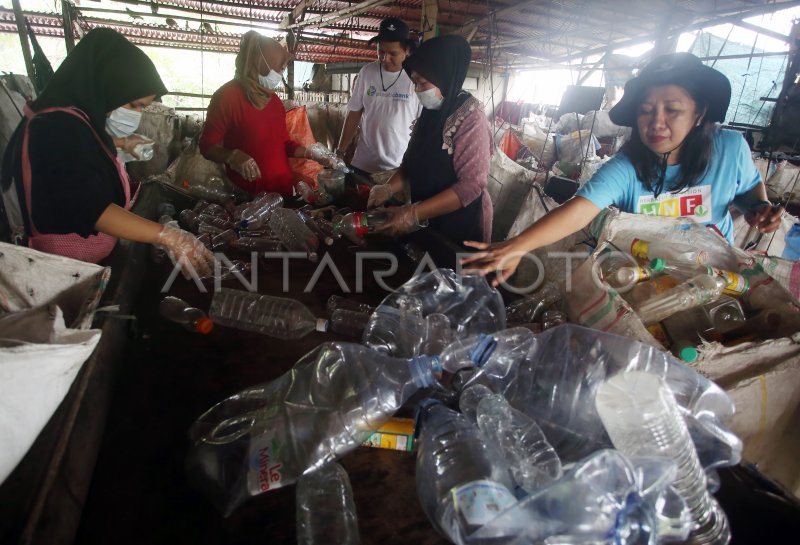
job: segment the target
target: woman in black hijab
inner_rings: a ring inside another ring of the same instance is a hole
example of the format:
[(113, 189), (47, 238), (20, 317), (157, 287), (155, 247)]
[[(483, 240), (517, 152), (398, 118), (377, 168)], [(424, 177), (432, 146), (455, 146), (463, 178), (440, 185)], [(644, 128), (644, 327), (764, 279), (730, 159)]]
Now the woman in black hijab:
[(387, 209), (392, 217), (379, 230), (394, 236), (412, 231), (425, 221), (454, 242), (461, 243), (466, 232), (488, 242), (491, 235), (492, 205), (486, 190), (492, 146), (490, 129), (481, 102), (462, 89), (471, 59), (470, 46), (463, 37), (449, 35), (424, 42), (414, 54), (404, 61), (403, 66), (415, 84), (415, 90), (424, 108), (413, 129), (411, 139), (400, 168), (387, 185), (374, 187), (370, 195), (369, 206), (380, 206), (408, 185), (412, 204)]
[(191, 263), (200, 275), (208, 272), (213, 256), (189, 233), (152, 222), (129, 212), (130, 190), (126, 172), (116, 156), (116, 147), (130, 152), (140, 140), (133, 135), (139, 123), (142, 109), (167, 91), (152, 62), (141, 50), (113, 30), (100, 28), (90, 31), (65, 59), (37, 100), (25, 108), (25, 117), (17, 128), (6, 150), (2, 167), (2, 187), (6, 189), (15, 184), (29, 247), (95, 263), (108, 255), (119, 238), (160, 245), (170, 251), (174, 259)]

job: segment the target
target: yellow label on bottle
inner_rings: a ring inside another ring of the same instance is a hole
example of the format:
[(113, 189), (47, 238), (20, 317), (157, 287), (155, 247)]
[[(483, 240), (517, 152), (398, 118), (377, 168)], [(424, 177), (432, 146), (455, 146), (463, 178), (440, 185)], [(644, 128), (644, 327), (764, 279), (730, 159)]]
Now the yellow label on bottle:
[(743, 276), (735, 272), (713, 269), (715, 274), (724, 278), (728, 282), (727, 286), (723, 289), (723, 293), (734, 296), (740, 296), (747, 292), (749, 288), (749, 281)]
[(404, 451), (413, 451), (413, 446), (414, 424), (414, 419), (396, 418), (391, 418), (387, 423), (382, 426), (365, 441), (362, 444), (362, 446)]
[(661, 294), (677, 286), (678, 282), (676, 278), (668, 275), (664, 275), (656, 278), (651, 281), (652, 286), (656, 295)]
[(644, 260), (648, 259), (649, 245), (649, 241), (638, 239), (634, 239), (631, 246), (631, 255), (637, 258)]

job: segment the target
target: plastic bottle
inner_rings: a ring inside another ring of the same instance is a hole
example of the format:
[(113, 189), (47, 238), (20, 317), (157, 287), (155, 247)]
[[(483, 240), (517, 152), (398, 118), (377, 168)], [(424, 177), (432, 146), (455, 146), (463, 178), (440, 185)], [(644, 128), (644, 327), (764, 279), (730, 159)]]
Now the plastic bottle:
[(195, 211), (188, 209), (184, 209), (179, 213), (178, 218), (180, 225), (186, 229), (194, 234), (198, 234), (200, 225), (200, 222)]
[(237, 239), (232, 241), (230, 247), (236, 250), (248, 252), (250, 251), (263, 252), (274, 252), (282, 250), (282, 246), (279, 240), (268, 238), (263, 238), (246, 236), (242, 236)]
[(336, 233), (331, 222), (322, 217), (314, 217), (313, 219), (319, 229), (324, 233), (326, 237), (332, 237), (330, 238), (335, 239), (342, 238), (340, 234)]
[(329, 150), (322, 144), (318, 142), (316, 142), (307, 147), (307, 151), (314, 155), (321, 158), (323, 157), (329, 161), (332, 168), (343, 173), (349, 173), (350, 169), (343, 160), (334, 153)]
[(344, 191), (345, 181), (344, 172), (327, 168), (317, 174), (317, 182), (335, 199), (340, 197)]
[(347, 231), (340, 229), (338, 225), (342, 224), (343, 218), (353, 211), (349, 208), (343, 208), (336, 211), (333, 215), (331, 221), (335, 238), (340, 238), (343, 236), (349, 240), (349, 241), (358, 246), (366, 246), (366, 240), (362, 237), (355, 234), (355, 232)]
[(171, 321), (181, 324), (187, 330), (205, 334), (210, 333), (213, 328), (213, 323), (203, 311), (190, 305), (185, 301), (179, 298), (171, 296), (167, 296), (159, 303), (159, 312), (163, 316)]
[(661, 259), (654, 259), (650, 264), (651, 268), (661, 274), (667, 274), (676, 278), (683, 280), (691, 278), (700, 274), (705, 274), (722, 277), (728, 282), (722, 293), (735, 296), (741, 296), (749, 290), (749, 280), (737, 272), (725, 271), (717, 268), (676, 261), (674, 262)]
[(280, 239), (282, 244), (290, 251), (296, 251), (305, 252), (310, 261), (316, 262), (318, 258), (318, 250), (319, 242), (315, 235), (312, 233), (300, 218), (295, 211), (282, 208), (275, 208), (268, 218), (268, 224), (273, 233)]
[(695, 308), (677, 313), (663, 320), (662, 326), (674, 344), (681, 340), (691, 344), (697, 344), (704, 338), (708, 338), (716, 333), (722, 333), (744, 323), (745, 315), (739, 300), (727, 295), (722, 295), (719, 299)]
[(304, 475), (297, 481), (296, 496), (296, 532), (298, 545), (321, 545), (325, 544), (356, 545), (360, 543), (356, 510), (349, 478), (345, 470), (337, 463), (331, 463)]
[(154, 155), (154, 142), (150, 141), (151, 142), (146, 142), (137, 144), (134, 148), (133, 152), (139, 156), (139, 161), (148, 161), (152, 159)]
[(331, 314), (330, 325), (330, 330), (338, 334), (353, 337), (361, 338), (364, 330), (370, 318), (369, 314), (360, 313), (344, 309), (337, 309)]
[(780, 310), (767, 310), (761, 311), (738, 325), (723, 332), (712, 332), (707, 334), (708, 340), (719, 342), (726, 346), (730, 346), (742, 343), (767, 339), (774, 339), (793, 335), (800, 331), (800, 313)]
[(599, 386), (595, 401), (598, 413), (615, 447), (627, 456), (664, 456), (674, 460), (677, 466), (677, 475), (672, 485), (685, 501), (694, 523), (691, 539), (691, 543), (726, 544), (730, 541), (730, 533), (725, 515), (707, 489), (707, 478), (698, 458), (694, 443), (672, 392), (660, 376), (640, 371), (618, 373)]
[(639, 266), (635, 259), (628, 255), (621, 252), (610, 252), (602, 254), (598, 259), (597, 263), (600, 269), (603, 280), (608, 284), (616, 289), (621, 288), (629, 288), (641, 281), (649, 279), (651, 275), (649, 270)]
[(200, 212), (202, 213), (197, 214), (197, 219), (202, 223), (216, 227), (223, 230), (228, 230), (233, 228), (234, 224), (228, 220), (222, 217), (208, 214), (204, 212)]
[(212, 249), (216, 252), (224, 251), (231, 243), (239, 238), (238, 233), (232, 229), (228, 229), (213, 236), (212, 239)]
[(363, 212), (351, 212), (338, 219), (334, 224), (334, 230), (343, 234), (349, 238), (354, 237), (362, 237), (370, 233), (374, 232), (376, 228), (384, 223), (390, 218), (384, 209), (379, 208)]
[(193, 445), (189, 452), (186, 467), (190, 481), (227, 515), (249, 497), (291, 484), (303, 474), (337, 459), (361, 445), (419, 390), (435, 385), (434, 372), (438, 370), (438, 358), (423, 356), (407, 360), (399, 360), (381, 355), (361, 345), (352, 343), (323, 343), (301, 358), (293, 368), (273, 381), (244, 390), (220, 402), (201, 415), (189, 431)]
[(296, 300), (248, 292), (226, 288), (221, 288), (213, 297), (209, 314), (215, 323), (248, 331), (253, 331), (283, 339), (295, 339), (300, 338), (314, 331), (326, 332), (328, 324), (327, 320), (315, 318), (305, 305)]
[(548, 310), (543, 313), (541, 322), (542, 330), (546, 330), (567, 323), (568, 321), (566, 314), (562, 311), (558, 310)]
[(633, 307), (636, 308), (647, 301), (652, 299), (660, 295), (677, 286), (679, 282), (677, 279), (671, 276), (664, 275), (653, 278), (650, 280), (638, 283), (629, 291), (623, 294), (624, 299)]
[[(460, 392), (458, 396), (458, 407), (460, 412), (472, 422), (477, 422), (477, 408), (481, 400), (486, 397), (494, 394), (490, 388), (483, 384), (474, 384), (462, 389), (459, 387)], [(464, 383), (468, 382), (469, 370), (465, 370), (462, 379), (458, 381), (462, 387)]]
[(720, 277), (701, 274), (689, 280), (642, 304), (637, 310), (637, 314), (646, 326), (660, 321), (682, 310), (693, 308), (718, 299), (727, 284), (726, 280)]
[(425, 333), (421, 348), (421, 353), (432, 356), (441, 354), (446, 347), (454, 340), (454, 334), (451, 328), (450, 320), (447, 315), (438, 313), (432, 313), (425, 317)]
[(326, 245), (331, 246), (334, 242), (334, 237), (321, 229), (316, 221), (302, 211), (297, 210), (297, 214), (313, 234)]
[(317, 207), (326, 206), (332, 201), (332, 197), (321, 187), (313, 188), (305, 182), (301, 181), (296, 184), (297, 191), (301, 198), (310, 204)]
[[(464, 416), (433, 400), (425, 400), (419, 410), (417, 429), (420, 435), (417, 444), (416, 480), (419, 499), (423, 510), (437, 530), (457, 544), (466, 543), (468, 536), (491, 520), (499, 513), (515, 504), (516, 500), (512, 492), (513, 484), (497, 450), (482, 436), (477, 427)], [(500, 528), (492, 537), (498, 539), (510, 536), (506, 528)]]
[(369, 315), (374, 312), (375, 308), (364, 303), (360, 303), (338, 295), (332, 295), (327, 299), (326, 307), (328, 314), (331, 315), (338, 309), (342, 309)]
[(673, 243), (656, 240), (650, 241), (634, 238), (631, 247), (631, 255), (645, 262), (658, 258), (670, 261), (701, 265), (709, 262), (709, 254), (704, 250), (700, 250), (690, 245), (678, 243)]
[(511, 407), (502, 395), (494, 394), (481, 398), (476, 409), (477, 425), (489, 442), (498, 445), (517, 485), (527, 492), (531, 493), (561, 477), (562, 471), (561, 462), (552, 446), (548, 442), (541, 429), (532, 418)]
[(266, 224), (270, 214), (275, 209), (283, 207), (284, 201), (280, 194), (272, 192), (258, 194), (255, 199), (243, 208), (238, 210), (236, 214), (239, 221), (239, 226), (243, 229), (257, 229)]
[(421, 302), (416, 296), (402, 295), (396, 298), (394, 302), (395, 306), (384, 304), (378, 306), (372, 315), (365, 329), (362, 339), (363, 344), (387, 355), (403, 358), (412, 357), (418, 355), (425, 333), (425, 325), (421, 309)]
[(522, 323), (538, 322), (543, 312), (561, 300), (561, 294), (557, 284), (550, 282), (533, 294), (513, 302), (506, 307), (506, 314), (507, 320), (511, 322)]
[[(196, 198), (215, 202), (224, 205), (231, 205), (235, 199), (234, 195), (224, 189), (224, 182), (218, 177), (212, 176), (206, 183), (202, 184), (190, 185), (185, 179), (182, 186), (190, 195)], [(215, 180), (219, 180), (219, 183), (215, 183)]]

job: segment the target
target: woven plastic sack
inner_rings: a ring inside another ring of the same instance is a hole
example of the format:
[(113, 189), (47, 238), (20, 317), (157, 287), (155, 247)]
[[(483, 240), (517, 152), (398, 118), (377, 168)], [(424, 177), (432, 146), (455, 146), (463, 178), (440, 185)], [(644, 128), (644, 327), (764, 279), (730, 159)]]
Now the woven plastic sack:
[[(302, 106), (293, 109), (286, 112), (286, 125), (290, 139), (305, 147), (308, 147), (316, 142), (309, 123), (306, 107)], [(325, 168), (317, 162), (306, 159), (289, 158), (289, 164), (293, 174), (295, 182), (303, 181), (310, 185), (312, 189), (317, 187), (317, 175)]]

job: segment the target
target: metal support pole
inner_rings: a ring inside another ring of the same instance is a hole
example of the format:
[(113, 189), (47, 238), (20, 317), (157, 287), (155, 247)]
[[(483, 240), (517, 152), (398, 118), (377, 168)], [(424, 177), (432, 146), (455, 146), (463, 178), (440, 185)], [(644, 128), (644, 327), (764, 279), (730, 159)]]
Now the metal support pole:
[(12, 0), (12, 4), (21, 47), (28, 77), (29, 77), (33, 83), (35, 77), (29, 41), (26, 30), (25, 19), (20, 5), (19, 0)]
[(74, 33), (71, 5), (68, 0), (62, 0), (62, 13), (66, 51), (69, 54), (75, 46)]
[(293, 60), (288, 63), (287, 70), (287, 95), (288, 99), (294, 99), (294, 83), (295, 61)]

